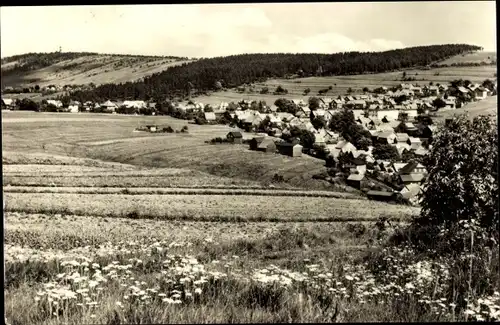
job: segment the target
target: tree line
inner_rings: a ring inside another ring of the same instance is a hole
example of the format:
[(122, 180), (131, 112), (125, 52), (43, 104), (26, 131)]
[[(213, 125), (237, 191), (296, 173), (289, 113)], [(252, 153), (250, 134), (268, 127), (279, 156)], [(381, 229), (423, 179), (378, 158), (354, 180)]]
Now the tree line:
[(172, 67), (162, 72), (151, 75), (140, 81), (117, 84), (104, 84), (89, 91), (76, 91), (71, 94), (73, 98), (81, 101), (115, 99), (136, 99), (160, 101), (166, 97), (171, 98), (184, 98), (194, 95), (205, 94), (210, 91), (237, 87), (241, 85), (264, 81), (269, 78), (283, 78), (291, 74), (297, 77), (344, 75), (367, 73), (376, 73), (420, 66), (428, 66), (433, 63), (464, 53), (482, 49), (477, 46), (462, 44), (449, 44), (444, 45), (420, 46), (382, 52), (348, 52), (332, 54), (247, 54), (201, 59), (194, 62)]

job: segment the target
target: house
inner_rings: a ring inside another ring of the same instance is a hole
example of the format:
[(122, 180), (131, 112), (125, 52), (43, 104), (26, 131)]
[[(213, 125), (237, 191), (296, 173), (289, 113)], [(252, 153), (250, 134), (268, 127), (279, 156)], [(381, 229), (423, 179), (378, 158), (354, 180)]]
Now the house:
[(488, 94), (486, 89), (480, 86), (475, 89), (474, 90), (475, 97), (478, 99), (484, 99), (486, 98)]
[(296, 113), (295, 116), (300, 117), (305, 117), (309, 118), (310, 114), (311, 111), (309, 107), (305, 106), (301, 107), (300, 108)]
[(79, 106), (75, 104), (70, 104), (68, 107), (68, 111), (72, 113), (78, 113), (79, 111)]
[(444, 100), (445, 104), (446, 104), (445, 109), (455, 109), (456, 101), (452, 99), (448, 99), (450, 98)]
[(362, 109), (361, 109), (356, 108), (352, 110), (354, 117), (355, 121), (356, 120), (360, 117), (365, 116), (365, 111)]
[(14, 106), (14, 100), (12, 99), (2, 98), (2, 108), (4, 108), (4, 107), (8, 109)]
[(347, 179), (347, 185), (357, 189), (361, 189), (365, 184), (367, 180), (367, 179), (364, 174), (350, 174), (348, 178)]
[[(146, 108), (147, 106), (145, 102), (141, 100), (131, 101), (127, 100), (123, 102), (123, 106), (127, 107), (128, 108), (135, 108), (139, 109), (142, 108)], [(108, 101), (105, 104), (109, 102), (110, 103), (112, 102)]]
[(309, 121), (306, 122), (302, 122), (302, 123), (298, 125), (298, 128), (302, 130), (306, 130), (314, 133), (315, 129), (311, 122)]
[(395, 143), (401, 143), (408, 142), (410, 137), (409, 136), (407, 133), (396, 133), (396, 136)]
[(340, 150), (343, 153), (349, 153), (357, 150), (355, 146), (351, 143), (347, 141), (343, 140), (341, 140), (336, 144), (335, 148)]
[(370, 118), (369, 127), (371, 128), (375, 128), (382, 124), (382, 121), (377, 117), (372, 117)]
[(422, 157), (428, 154), (430, 152), (422, 146), (419, 147), (419, 148), (414, 151), (414, 154), (418, 156)]
[(61, 108), (63, 105), (61, 101), (59, 100), (47, 100), (47, 104), (49, 105), (53, 105), (58, 108)]
[(219, 105), (218, 109), (221, 111), (226, 111), (229, 106), (230, 105), (226, 102), (221, 102)]
[(206, 119), (209, 123), (210, 122), (216, 121), (216, 116), (214, 112), (205, 112), (204, 115), (205, 121)]
[(302, 151), (303, 147), (299, 144), (296, 144), (284, 142), (278, 142), (276, 145), (277, 149), (280, 154), (285, 155), (292, 157), (299, 157), (302, 155)]
[(421, 142), (420, 138), (414, 137), (408, 137), (407, 143), (412, 146), (415, 145), (421, 146)]
[(418, 131), (418, 128), (411, 122), (405, 122), (404, 124), (405, 128), (407, 131), (407, 132), (411, 134), (412, 133)]
[(156, 125), (146, 125), (146, 127), (149, 131), (150, 132), (156, 132), (158, 130), (158, 126)]
[(393, 144), (396, 138), (396, 134), (392, 131), (386, 131), (384, 132), (379, 132), (377, 135), (377, 141), (384, 144)]
[(367, 192), (367, 195), (368, 199), (372, 200), (383, 201), (393, 201), (395, 198), (395, 193), (393, 192), (379, 191), (371, 190)]
[(229, 142), (233, 143), (240, 144), (242, 143), (243, 137), (241, 133), (242, 132), (236, 131), (232, 131), (228, 133), (226, 137), (227, 138)]
[(424, 92), (429, 95), (436, 96), (439, 94), (439, 88), (438, 86), (432, 85), (433, 86), (424, 87)]
[(371, 119), (361, 116), (355, 121), (358, 122), (364, 128), (368, 130), (373, 125), (369, 124), (371, 123)]
[(292, 99), (292, 102), (296, 105), (300, 107), (303, 107), (308, 105), (301, 99)]
[(408, 200), (413, 203), (418, 203), (419, 201), (418, 195), (422, 192), (422, 189), (420, 185), (415, 183), (411, 183), (406, 185), (405, 185), (403, 189), (400, 192), (403, 198), (407, 199)]
[(398, 170), (398, 172), (401, 174), (426, 174), (427, 172), (426, 167), (421, 164), (417, 162), (413, 161), (408, 163), (403, 167)]
[(470, 90), (462, 86), (460, 86), (459, 85), (458, 90), (462, 95), (468, 95), (470, 91)]
[(376, 117), (380, 120), (381, 120), (385, 119), (387, 122), (397, 120), (399, 116), (399, 109), (382, 109), (376, 111)]
[(330, 109), (341, 109), (343, 106), (344, 102), (342, 100), (338, 99), (334, 99), (334, 100), (330, 102)]
[(274, 153), (276, 150), (276, 145), (272, 138), (264, 137), (260, 137), (256, 138), (253, 138), (250, 142), (250, 149), (253, 150), (260, 151), (268, 153)]
[(411, 150), (411, 146), (405, 142), (398, 142), (395, 144), (394, 145), (397, 151), (399, 156), (401, 157), (405, 151), (409, 151)]
[(359, 109), (363, 110), (366, 106), (366, 102), (367, 101), (358, 99), (359, 100), (351, 100), (349, 101), (344, 105), (348, 108), (355, 109)]
[[(100, 107), (104, 109), (105, 110), (114, 112), (118, 108), (117, 104), (109, 100), (100, 105)], [(134, 107), (132, 106), (128, 106), (124, 104), (124, 106), (129, 107)]]
[(312, 111), (312, 114), (314, 118), (319, 117), (325, 117), (326, 112), (325, 110), (317, 109), (319, 110)]
[(423, 174), (401, 174), (403, 175), (399, 175), (401, 180), (402, 181), (404, 185), (413, 184), (421, 184), (424, 179), (425, 179), (425, 175)]
[(326, 143), (330, 143), (337, 142), (340, 136), (340, 134), (332, 131), (330, 130), (325, 130), (325, 135), (324, 135)]
[(320, 134), (315, 134), (315, 140), (314, 144), (320, 146), (324, 146), (326, 145), (326, 141), (324, 135)]

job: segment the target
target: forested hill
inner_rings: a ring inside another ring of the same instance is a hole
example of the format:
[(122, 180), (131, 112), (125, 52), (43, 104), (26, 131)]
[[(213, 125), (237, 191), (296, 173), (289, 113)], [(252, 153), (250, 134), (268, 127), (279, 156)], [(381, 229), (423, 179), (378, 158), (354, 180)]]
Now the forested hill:
[(207, 91), (234, 87), (247, 83), (262, 81), (268, 78), (280, 78), (295, 74), (302, 77), (315, 75), (320, 76), (359, 74), (371, 72), (375, 73), (427, 65), (463, 53), (482, 50), (477, 46), (461, 44), (421, 46), (382, 52), (353, 52), (330, 54), (249, 54), (203, 59), (194, 62), (173, 67), (165, 71), (146, 77), (142, 81), (119, 84), (104, 84), (92, 90), (73, 92), (72, 97), (81, 101), (92, 100), (119, 99), (158, 99), (167, 94), (169, 98), (178, 97), (184, 97), (190, 94), (203, 93)]
[[(7, 57), (1, 59), (2, 71), (2, 75), (6, 76), (20, 72), (25, 72), (40, 69), (64, 61), (89, 56), (96, 56), (101, 54), (90, 52), (50, 52), (48, 53), (29, 53)], [(132, 57), (138, 57), (157, 58), (153, 56), (143, 56), (135, 55)], [(125, 56), (127, 55), (111, 54), (107, 54), (107, 56)], [(177, 58), (175, 57), (161, 57), (164, 58)]]

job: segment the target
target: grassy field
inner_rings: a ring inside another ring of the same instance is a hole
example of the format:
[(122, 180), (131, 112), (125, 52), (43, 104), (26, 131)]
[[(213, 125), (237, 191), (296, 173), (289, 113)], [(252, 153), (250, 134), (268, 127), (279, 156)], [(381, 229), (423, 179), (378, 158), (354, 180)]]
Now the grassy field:
[[(7, 85), (13, 86), (18, 84), (31, 85), (37, 84), (41, 87), (50, 85), (83, 84), (93, 83), (97, 85), (105, 83), (119, 83), (136, 80), (152, 74), (160, 72), (167, 69), (172, 66), (190, 62), (189, 60), (186, 61), (154, 57), (115, 56), (103, 55), (90, 55), (71, 60), (67, 60), (59, 62), (50, 66), (21, 75), (7, 76), (3, 82)], [(2, 70), (10, 65), (17, 63), (12, 62), (2, 67)]]
[[(314, 77), (291, 79), (274, 79), (261, 83), (255, 84), (256, 93), (239, 93), (233, 89), (213, 93), (208, 96), (200, 96), (195, 100), (208, 104), (217, 105), (222, 101), (229, 102), (233, 101), (237, 102), (242, 99), (255, 100), (264, 100), (269, 104), (274, 103), (278, 98), (299, 99), (303, 99), (307, 102), (308, 96), (303, 96), (304, 90), (308, 88), (311, 90), (309, 96), (317, 95), (319, 90), (325, 89), (331, 86), (333, 88), (324, 96), (331, 97), (347, 94), (347, 90), (350, 88), (357, 93), (362, 93), (362, 89), (365, 87), (372, 89), (382, 86), (390, 87), (402, 83), (402, 72), (392, 72), (376, 74), (366, 74), (350, 76)], [(495, 79), (496, 66), (481, 66), (479, 67), (451, 67), (426, 70), (411, 69), (405, 71), (408, 77), (415, 77), (417, 81), (412, 81), (413, 84), (426, 85), (430, 82), (447, 84), (451, 81), (461, 78), (480, 83), (486, 79)], [(288, 90), (288, 95), (274, 95), (270, 94), (262, 95), (258, 92), (264, 87), (268, 87), (271, 94), (279, 85)], [(479, 53), (478, 57), (483, 57)], [(455, 61), (460, 60), (456, 57)]]
[[(11, 112), (2, 112), (3, 151), (10, 152), (48, 153), (65, 156), (70, 156), (123, 163), (135, 166), (181, 168), (199, 171), (214, 175), (259, 182), (268, 185), (272, 181), (274, 174), (278, 173), (284, 177), (285, 183), (295, 187), (303, 187), (319, 190), (331, 189), (331, 185), (323, 181), (311, 179), (311, 176), (325, 170), (323, 161), (308, 156), (292, 158), (280, 155), (249, 151), (248, 145), (210, 145), (203, 142), (217, 136), (224, 137), (231, 129), (223, 125), (203, 126), (189, 124), (189, 134), (154, 134), (143, 132), (132, 132), (136, 127), (147, 124), (169, 125), (178, 131), (188, 122), (168, 117), (153, 117), (85, 114), (46, 114)], [(251, 138), (252, 134), (244, 133), (244, 138)]]
[(458, 115), (466, 113), (471, 119), (480, 115), (490, 115), (494, 116), (498, 119), (497, 112), (497, 96), (492, 96), (480, 101), (471, 103), (464, 107), (459, 109), (444, 111), (438, 111), (436, 119), (437, 121), (452, 117), (454, 115)]
[(491, 52), (480, 51), (476, 52), (462, 55), (458, 55), (448, 59), (439, 62), (439, 64), (444, 64), (465, 63), (479, 63), (483, 62), (490, 63), (497, 60), (497, 56), (496, 52)]

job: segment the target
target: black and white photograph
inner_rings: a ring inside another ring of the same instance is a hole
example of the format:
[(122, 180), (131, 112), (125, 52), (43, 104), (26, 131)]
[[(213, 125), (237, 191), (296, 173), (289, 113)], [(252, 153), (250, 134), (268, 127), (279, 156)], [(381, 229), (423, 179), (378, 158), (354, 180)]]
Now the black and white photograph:
[(5, 325), (159, 324), (445, 322), (500, 322), (500, 248), (498, 159), (496, 1), (394, 1), (390, 2), (317, 2), (58, 5), (0, 6), (4, 314)]

